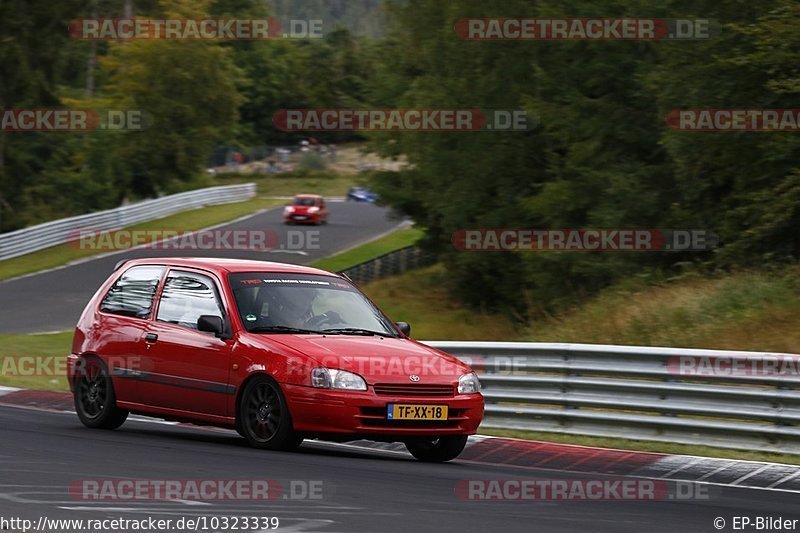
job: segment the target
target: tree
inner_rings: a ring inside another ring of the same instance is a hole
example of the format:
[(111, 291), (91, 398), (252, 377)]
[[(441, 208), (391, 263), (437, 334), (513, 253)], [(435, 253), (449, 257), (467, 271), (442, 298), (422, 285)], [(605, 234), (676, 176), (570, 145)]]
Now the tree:
[[(182, 41), (143, 40), (111, 44), (108, 55), (99, 61), (107, 79), (104, 102), (112, 109), (138, 109), (153, 119), (152, 125), (144, 131), (117, 135), (118, 140), (113, 149), (115, 156), (125, 161), (126, 170), (123, 182), (118, 185), (140, 197), (183, 189), (202, 176), (209, 155), (215, 144), (230, 139), (235, 133), (238, 122), (238, 107), (243, 101), (236, 87), (241, 82), (241, 73), (234, 64), (231, 50), (215, 41)], [(165, 0), (160, 4), (167, 17), (182, 18), (201, 18), (207, 15), (207, 2)]]

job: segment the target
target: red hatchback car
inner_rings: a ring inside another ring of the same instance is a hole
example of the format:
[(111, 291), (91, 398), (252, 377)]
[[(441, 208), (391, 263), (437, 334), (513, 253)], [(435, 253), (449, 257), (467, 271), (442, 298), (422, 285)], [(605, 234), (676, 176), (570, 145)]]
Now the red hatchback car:
[(328, 219), (328, 211), (327, 206), (323, 197), (318, 195), (302, 194), (294, 197), (291, 203), (284, 208), (284, 223), (289, 224), (301, 223), (308, 224), (320, 224), (327, 223)]
[(123, 261), (90, 301), (77, 324), (67, 371), (78, 417), (87, 427), (113, 429), (122, 425), (130, 413), (236, 429), (254, 447), (268, 449), (294, 449), (305, 439), (402, 441), (415, 457), (424, 461), (445, 461), (457, 457), (482, 420), (484, 404), (477, 375), (459, 359), (409, 339), (409, 325), (392, 322), (345, 277), (309, 267), (258, 261), (201, 258), (157, 259)]

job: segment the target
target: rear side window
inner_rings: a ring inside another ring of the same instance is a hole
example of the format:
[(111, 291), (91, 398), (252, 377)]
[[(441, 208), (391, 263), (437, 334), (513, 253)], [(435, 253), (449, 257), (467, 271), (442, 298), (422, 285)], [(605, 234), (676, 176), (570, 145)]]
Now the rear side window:
[(211, 279), (203, 275), (187, 272), (171, 271), (167, 278), (160, 302), (157, 314), (157, 321), (167, 322), (193, 329), (197, 329), (197, 321), (201, 315), (211, 315), (223, 318), (222, 307), (215, 289), (215, 285)]
[(161, 266), (135, 266), (126, 271), (123, 275), (111, 288), (101, 303), (101, 310), (109, 313), (139, 318), (145, 318), (149, 316), (158, 286), (165, 268)]

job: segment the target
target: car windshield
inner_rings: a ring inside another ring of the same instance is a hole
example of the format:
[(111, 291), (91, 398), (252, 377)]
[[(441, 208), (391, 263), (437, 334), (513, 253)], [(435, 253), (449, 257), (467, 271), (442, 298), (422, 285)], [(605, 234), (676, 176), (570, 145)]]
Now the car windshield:
[(281, 273), (250, 272), (232, 274), (229, 279), (240, 317), (247, 331), (255, 333), (367, 335), (397, 336), (390, 321), (348, 281), (333, 276)]
[(300, 206), (314, 206), (317, 200), (313, 198), (309, 198), (305, 197), (307, 198), (295, 198), (294, 201), (293, 205)]

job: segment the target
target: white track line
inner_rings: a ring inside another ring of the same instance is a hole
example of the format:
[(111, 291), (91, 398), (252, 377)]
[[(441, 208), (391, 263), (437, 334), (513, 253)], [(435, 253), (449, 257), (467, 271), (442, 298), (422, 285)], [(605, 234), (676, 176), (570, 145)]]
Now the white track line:
[(787, 482), (800, 476), (800, 469), (797, 470), (797, 471), (785, 477), (780, 479), (767, 487), (768, 488), (770, 489)]
[(741, 482), (771, 467), (771, 465), (767, 464), (735, 480), (730, 483), (732, 485), (737, 485)]

